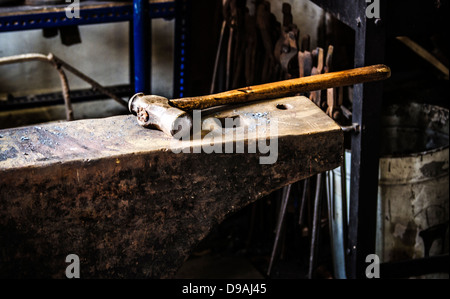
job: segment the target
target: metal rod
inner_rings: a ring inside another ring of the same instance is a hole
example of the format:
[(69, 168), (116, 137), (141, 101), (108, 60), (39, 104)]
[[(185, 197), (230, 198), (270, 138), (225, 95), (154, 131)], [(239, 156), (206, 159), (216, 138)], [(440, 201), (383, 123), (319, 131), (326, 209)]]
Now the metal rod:
[(226, 26), (226, 22), (225, 19), (222, 23), (222, 26), (219, 40), (218, 47), (216, 55), (213, 73), (210, 91), (210, 93), (214, 93), (215, 89), (215, 84), (217, 73), (219, 62), (220, 54), (222, 50), (221, 51), (222, 48), (223, 38)]
[(228, 90), (229, 90), (230, 86), (231, 66), (232, 53), (232, 49), (234, 33), (234, 29), (232, 25), (231, 24), (229, 31), (229, 35), (227, 52), (226, 71), (226, 76), (225, 89)]
[(70, 100), (70, 96), (69, 94), (70, 92), (67, 77), (65, 73), (61, 68), (60, 66), (56, 65), (55, 67), (57, 70), (60, 78), (62, 90), (62, 93), (64, 101), (66, 114), (66, 118), (68, 121), (72, 121), (74, 119), (74, 115), (71, 101)]
[(350, 126), (342, 126), (341, 129), (345, 132), (349, 132), (356, 133), (356, 134), (360, 132), (360, 127), (358, 123), (354, 123)]
[(335, 191), (334, 180), (334, 175), (333, 170), (325, 172), (325, 189), (327, 204), (328, 210), (327, 208), (328, 216), (328, 227), (330, 234), (330, 238), (329, 238), (332, 255), (334, 274), (335, 277), (339, 277), (339, 270), (337, 266), (338, 263), (337, 248), (340, 244), (339, 239), (335, 238), (335, 231), (341, 231), (339, 226), (338, 219), (336, 212), (335, 200), (336, 200), (334, 195)]
[(351, 120), (352, 114), (352, 112), (347, 108), (343, 105), (341, 105), (340, 108), (343, 114), (347, 119)]
[(331, 224), (334, 222), (336, 213), (335, 209), (334, 198), (334, 194), (333, 177), (332, 171), (328, 171), (326, 172), (325, 173), (325, 190), (328, 208), (328, 214), (330, 226), (330, 231), (332, 231), (331, 228)]
[(343, 237), (344, 251), (347, 247), (348, 241), (347, 239), (348, 233), (348, 208), (347, 199), (348, 201), (347, 192), (347, 185), (346, 181), (347, 179), (346, 175), (347, 177), (345, 150), (343, 156), (343, 161), (340, 169), (341, 173), (341, 197), (342, 219)]
[(272, 252), (267, 274), (269, 276), (271, 272), (276, 252), (278, 247), (281, 230), (284, 220), (287, 205), (292, 185), (290, 184), (287, 186), (283, 187), (282, 200), (277, 223), (275, 239)]
[(303, 225), (304, 223), (304, 213), (306, 205), (307, 190), (308, 192), (310, 178), (306, 178), (303, 182), (304, 188), (303, 186), (302, 198), (299, 215), (299, 225)]
[(70, 72), (91, 85), (93, 88), (101, 92), (115, 100), (122, 105), (126, 107), (127, 107), (127, 101), (124, 100), (120, 97), (111, 92), (107, 89), (105, 88), (97, 82), (64, 61), (50, 53), (49, 56), (52, 60), (53, 61), (59, 65), (64, 67), (65, 68)]
[(314, 203), (313, 222), (311, 238), (310, 255), (308, 274), (308, 278), (310, 279), (312, 278), (315, 265), (316, 261), (316, 253), (318, 245), (319, 239), (320, 226), (321, 216), (321, 200), (322, 178), (322, 172), (317, 175), (316, 189)]
[(30, 53), (28, 54), (24, 54), (0, 58), (0, 65), (25, 62), (30, 61), (41, 61), (50, 63), (58, 72), (62, 88), (62, 93), (64, 100), (67, 121), (74, 120), (72, 104), (70, 98), (70, 91), (67, 77), (62, 68), (63, 67), (73, 74), (91, 85), (95, 89), (101, 92), (115, 100), (123, 106), (127, 107), (127, 102), (99, 84), (94, 80), (51, 53), (47, 55), (36, 53)]
[(397, 40), (401, 41), (404, 44), (418, 55), (424, 59), (445, 75), (445, 76), (448, 81), (449, 75), (449, 68), (446, 66), (441, 62), (433, 55), (417, 43), (412, 40), (408, 37), (404, 36), (399, 36), (398, 35)]
[(74, 119), (72, 106), (69, 93), (70, 91), (68, 82), (67, 77), (64, 72), (61, 68), (59, 64), (55, 61), (54, 57), (51, 53), (47, 56), (42, 54), (36, 53), (32, 53), (28, 54), (24, 54), (0, 58), (0, 65), (7, 64), (18, 63), (32, 61), (41, 61), (50, 63), (58, 72), (61, 84), (62, 89), (62, 93), (64, 101), (66, 114), (66, 120), (71, 121)]

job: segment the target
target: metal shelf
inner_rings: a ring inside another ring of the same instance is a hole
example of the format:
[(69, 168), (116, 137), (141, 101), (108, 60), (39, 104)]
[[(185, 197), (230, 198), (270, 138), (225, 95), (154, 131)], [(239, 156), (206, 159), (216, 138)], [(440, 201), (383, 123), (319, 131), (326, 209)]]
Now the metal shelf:
[[(65, 9), (67, 4), (54, 5), (49, 7), (28, 6), (24, 5), (20, 6), (12, 6), (0, 7), (0, 32), (14, 31), (74, 25), (83, 25), (127, 21), (131, 21), (133, 17), (133, 6), (131, 1), (127, 2), (99, 1), (85, 1), (80, 3), (80, 18), (67, 18)], [(173, 19), (175, 16), (175, 1), (165, 2), (152, 2), (149, 3), (149, 18), (158, 18)]]
[[(164, 18), (169, 20), (175, 18), (174, 63), (174, 82), (173, 95), (181, 97), (186, 94), (187, 46), (188, 41), (187, 28), (189, 18), (187, 12), (189, 0), (174, 0), (170, 1), (160, 0), (135, 0), (133, 1), (80, 1), (80, 18), (67, 18), (65, 9), (69, 4), (63, 4), (47, 6), (33, 6), (21, 5), (0, 7), (0, 32), (6, 32), (48, 28), (55, 27), (85, 25), (128, 21), (130, 25), (130, 75), (130, 90), (147, 93), (151, 91), (150, 83), (151, 79), (150, 74), (151, 64), (149, 57), (151, 57), (151, 24), (148, 19)], [(46, 98), (38, 95), (34, 99)]]
[[(18, 97), (14, 97), (5, 101), (0, 101), (0, 111), (5, 111), (29, 108), (65, 104), (61, 92), (54, 92), (52, 93), (48, 93), (36, 95), (30, 95)], [(71, 90), (69, 93), (71, 102), (76, 103), (97, 100), (109, 99), (109, 97), (91, 88), (92, 89), (83, 89)], [(133, 93), (132, 87), (128, 84), (119, 85), (104, 87), (109, 91), (120, 97), (126, 97)]]

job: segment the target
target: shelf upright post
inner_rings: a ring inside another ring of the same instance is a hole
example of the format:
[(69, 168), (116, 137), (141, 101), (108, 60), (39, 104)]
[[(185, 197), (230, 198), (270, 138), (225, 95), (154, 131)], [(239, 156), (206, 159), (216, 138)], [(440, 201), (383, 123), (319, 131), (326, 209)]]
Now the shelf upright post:
[[(366, 278), (365, 268), (369, 265), (366, 261), (368, 255), (376, 253), (376, 221), (380, 148), (380, 124), (383, 94), (383, 81), (355, 85), (353, 92), (353, 115), (352, 122), (359, 124), (361, 130), (359, 134), (351, 134), (351, 149), (352, 153), (351, 170), (350, 209), (348, 251), (348, 278)], [(380, 7), (380, 18), (372, 18), (366, 17), (367, 1), (359, 0), (355, 7), (357, 11), (357, 25), (355, 29), (355, 67), (384, 63), (385, 45), (386, 1), (379, 1)]]
[(191, 5), (190, 0), (175, 0), (175, 42), (174, 65), (174, 83), (173, 96), (177, 98), (181, 98), (189, 95), (189, 73), (190, 63), (189, 59), (190, 55), (190, 25), (191, 20), (190, 19)]
[(151, 93), (151, 25), (149, 11), (149, 0), (133, 0), (133, 55), (133, 71), (134, 75), (132, 84), (134, 85), (134, 92), (142, 92), (147, 94)]
[[(351, 162), (350, 201), (348, 230), (346, 254), (346, 266), (347, 278), (366, 278), (365, 270), (368, 265), (365, 258), (371, 254), (375, 254), (376, 244), (376, 220), (378, 185), (380, 128), (380, 120), (382, 107), (383, 89), (383, 81), (355, 85), (353, 91), (352, 114), (352, 122), (360, 127), (360, 131), (351, 133)], [(354, 68), (384, 63), (386, 31), (386, 0), (371, 1), (361, 0), (356, 0), (350, 5), (345, 1), (311, 0), (316, 4), (337, 18), (355, 31)], [(379, 18), (366, 15), (370, 3), (380, 5), (379, 10), (380, 14)]]

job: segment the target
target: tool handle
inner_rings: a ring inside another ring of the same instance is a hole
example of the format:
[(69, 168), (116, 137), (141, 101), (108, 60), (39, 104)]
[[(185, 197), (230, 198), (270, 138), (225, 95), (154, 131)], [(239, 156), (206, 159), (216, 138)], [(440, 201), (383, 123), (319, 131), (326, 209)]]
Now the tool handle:
[(328, 73), (305, 77), (286, 80), (247, 87), (209, 95), (176, 99), (170, 99), (171, 105), (184, 110), (202, 109), (220, 105), (241, 103), (287, 96), (295, 94), (344, 86), (382, 80), (389, 78), (391, 73), (390, 68), (384, 65), (376, 65), (335, 72)]

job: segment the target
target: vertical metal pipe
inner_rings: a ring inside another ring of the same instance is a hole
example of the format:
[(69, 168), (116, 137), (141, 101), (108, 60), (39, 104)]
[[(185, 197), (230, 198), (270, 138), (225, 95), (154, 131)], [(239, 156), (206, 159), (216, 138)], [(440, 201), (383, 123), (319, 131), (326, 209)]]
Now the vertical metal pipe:
[(322, 183), (322, 173), (319, 173), (317, 176), (315, 196), (314, 203), (313, 221), (311, 237), (310, 253), (310, 257), (308, 273), (308, 278), (310, 279), (312, 278), (316, 260), (316, 254), (317, 248), (319, 241), (320, 223), (321, 219), (321, 206), (322, 200), (321, 202), (322, 193), (321, 195)]
[(149, 0), (133, 0), (133, 27), (134, 77), (134, 86), (135, 92), (142, 92), (147, 94), (151, 92), (151, 27), (149, 12)]
[(216, 55), (214, 67), (211, 84), (210, 92), (212, 95), (215, 91), (215, 88), (216, 78), (218, 70), (220, 56), (222, 49), (223, 36), (224, 36), (226, 26), (226, 22), (225, 19), (222, 23), (222, 27), (221, 29), (219, 41), (217, 50)]
[(341, 197), (342, 221), (343, 239), (344, 249), (349, 248), (347, 247), (348, 243), (348, 238), (347, 240), (348, 232), (348, 205), (347, 200), (348, 202), (347, 189), (347, 179), (346, 158), (346, 154), (344, 149), (343, 160), (342, 164), (340, 168), (341, 174)]
[(288, 201), (292, 185), (290, 184), (288, 185), (283, 188), (281, 205), (279, 213), (275, 239), (272, 252), (270, 261), (267, 273), (268, 277), (270, 275), (274, 260), (276, 252), (278, 247), (280, 235), (284, 220)]
[(0, 65), (5, 64), (19, 63), (29, 61), (42, 61), (51, 63), (55, 68), (58, 72), (60, 79), (62, 89), (62, 93), (64, 101), (66, 114), (66, 120), (71, 122), (74, 118), (72, 104), (70, 98), (70, 93), (68, 81), (67, 77), (61, 67), (63, 63), (59, 60), (51, 53), (46, 56), (42, 54), (31, 53), (29, 54), (25, 54), (17, 55), (6, 57), (0, 57)]
[(310, 178), (306, 178), (303, 182), (304, 183), (303, 188), (302, 194), (302, 198), (299, 215), (299, 225), (305, 225), (304, 216), (306, 206), (308, 187), (309, 189), (309, 184)]
[(62, 89), (62, 93), (64, 101), (65, 108), (66, 114), (66, 121), (70, 121), (74, 120), (74, 115), (72, 105), (70, 98), (70, 94), (67, 76), (66, 76), (64, 71), (58, 66), (56, 67), (60, 78)]

